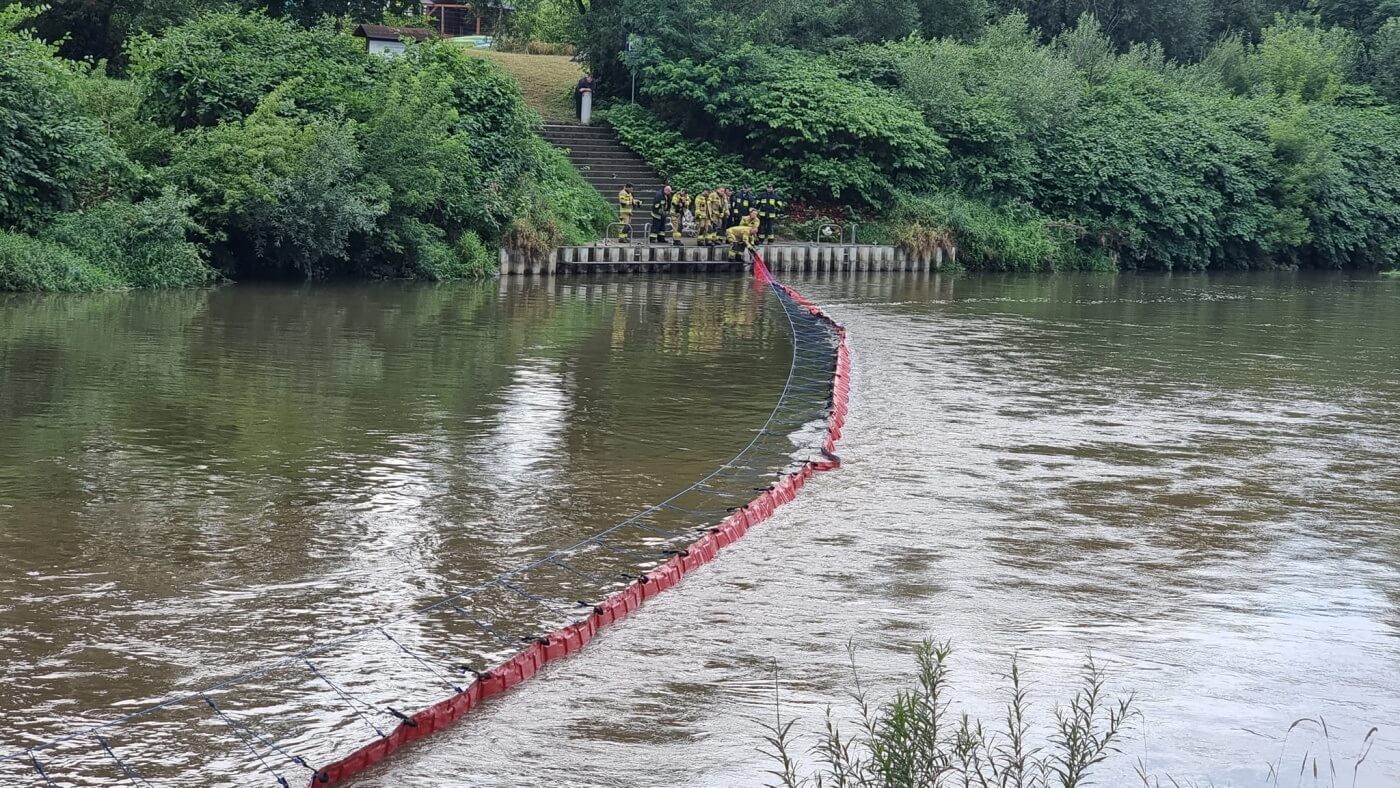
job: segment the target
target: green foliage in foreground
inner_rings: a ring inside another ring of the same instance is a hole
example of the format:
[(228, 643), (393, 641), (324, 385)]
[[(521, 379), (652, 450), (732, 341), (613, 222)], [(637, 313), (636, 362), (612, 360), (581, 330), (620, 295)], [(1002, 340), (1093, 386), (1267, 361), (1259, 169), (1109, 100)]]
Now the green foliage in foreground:
[(855, 684), (850, 696), (860, 717), (854, 734), (842, 729), (828, 712), (824, 731), (809, 751), (820, 765), (812, 775), (801, 774), (798, 738), (793, 733), (795, 721), (783, 721), (780, 701), (774, 723), (768, 730), (766, 753), (777, 763), (773, 774), (782, 788), (806, 788), (810, 786), (847, 786), (851, 788), (895, 788), (901, 786), (1005, 786), (1074, 788), (1091, 784), (1092, 770), (1115, 752), (1133, 708), (1133, 698), (1111, 699), (1105, 695), (1105, 673), (1090, 658), (1085, 667), (1080, 687), (1068, 702), (1056, 707), (1047, 747), (1036, 747), (1028, 714), (1028, 692), (1014, 658), (1009, 672), (1009, 698), (1004, 722), (999, 729), (989, 729), (965, 714), (954, 718), (950, 713), (951, 694), (948, 662), (952, 646), (925, 642), (914, 650), (919, 671), (913, 685), (897, 692), (890, 700), (874, 705), (851, 656)]
[[(786, 719), (775, 687), (775, 721), (766, 727), (764, 753), (776, 764), (771, 773), (779, 788), (821, 788), (828, 785), (849, 788), (993, 788), (1084, 788), (1096, 784), (1094, 771), (1117, 753), (1131, 717), (1140, 716), (1132, 697), (1108, 698), (1105, 672), (1091, 657), (1086, 660), (1077, 690), (1068, 701), (1056, 705), (1047, 732), (1040, 732), (1029, 717), (1030, 694), (1017, 660), (1013, 657), (1007, 678), (1005, 715), (997, 725), (987, 726), (967, 714), (951, 715), (950, 644), (926, 641), (914, 649), (918, 670), (914, 681), (884, 702), (874, 703), (856, 665), (854, 648), (848, 645), (854, 684), (849, 696), (857, 715), (854, 733), (840, 727), (828, 706), (824, 728), (809, 747), (793, 731), (799, 721)], [(1282, 738), (1277, 760), (1266, 764), (1268, 786), (1283, 786), (1288, 778), (1289, 737), (1296, 731), (1313, 733), (1317, 738), (1305, 748), (1297, 775), (1350, 773), (1359, 776), (1380, 731), (1372, 726), (1349, 761), (1336, 759), (1326, 721), (1319, 717), (1295, 720)], [(1135, 784), (1150, 788), (1199, 784), (1151, 773), (1140, 758), (1134, 766)]]
[[(129, 80), (56, 58), (55, 49), (16, 31), (26, 15), (10, 7), (0, 19), (0, 124), (11, 140), (0, 153), (0, 230), (9, 233), (0, 263), (0, 289), (26, 290), (193, 286), (230, 278), (414, 277), (441, 281), (494, 271), (497, 243), (525, 242), (535, 249), (596, 238), (611, 217), (608, 204), (532, 131), (537, 118), (525, 107), (515, 83), (490, 63), (444, 43), (423, 44), (392, 60), (367, 55), (361, 42), (325, 26), (306, 28), (259, 14), (213, 12), (131, 44)], [(56, 255), (48, 265), (37, 260), (46, 249)]]

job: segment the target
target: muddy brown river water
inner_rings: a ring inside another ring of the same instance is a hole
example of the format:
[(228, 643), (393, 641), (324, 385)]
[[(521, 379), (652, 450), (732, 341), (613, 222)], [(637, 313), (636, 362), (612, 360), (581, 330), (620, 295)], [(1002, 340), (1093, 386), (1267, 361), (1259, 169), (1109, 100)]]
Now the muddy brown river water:
[[(1152, 774), (1241, 786), (1267, 786), (1272, 762), (1293, 786), (1303, 753), (1327, 752), (1346, 786), (1366, 731), (1379, 728), (1355, 785), (1400, 785), (1400, 280), (1284, 274), (1237, 276), (1002, 277), (882, 275), (792, 282), (849, 328), (856, 371), (841, 471), (823, 477), (735, 548), (570, 659), (360, 779), (363, 786), (761, 786), (771, 765), (756, 751), (773, 708), (774, 664), (784, 711), (814, 734), (826, 706), (848, 720), (846, 641), (878, 694), (912, 672), (911, 645), (926, 637), (953, 640), (954, 707), (996, 722), (1013, 653), (1032, 682), (1033, 722), (1042, 734), (1088, 653), (1108, 669), (1113, 692), (1136, 692), (1140, 718), (1097, 784), (1132, 785), (1139, 760)], [(790, 348), (779, 310), (737, 278), (571, 281), (450, 286), (241, 286), (198, 292), (0, 298), (0, 738), (4, 752), (217, 680), (381, 617), (392, 616), (598, 530), (702, 476), (749, 440), (782, 388)], [(161, 785), (271, 785), (205, 711), (179, 707), (111, 732), (111, 743)], [(364, 742), (364, 734), (297, 706), (306, 677), (268, 678), (231, 706), (283, 715), (278, 741), (319, 757)], [(120, 785), (87, 740), (45, 754), (59, 785)], [(337, 667), (393, 677), (405, 668), (392, 652), (369, 652)], [(0, 786), (43, 784), (22, 762), (0, 763)], [(1305, 724), (1284, 735), (1300, 717), (1325, 719), (1327, 737)], [(435, 696), (425, 681), (405, 704)]]

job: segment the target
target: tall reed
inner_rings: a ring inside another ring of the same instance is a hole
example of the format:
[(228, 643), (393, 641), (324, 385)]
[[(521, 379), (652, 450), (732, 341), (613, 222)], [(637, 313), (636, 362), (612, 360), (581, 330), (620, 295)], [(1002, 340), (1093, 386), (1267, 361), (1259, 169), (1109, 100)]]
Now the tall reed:
[(824, 727), (815, 744), (805, 748), (814, 767), (804, 772), (800, 745), (793, 731), (794, 720), (784, 720), (775, 680), (775, 719), (766, 729), (764, 752), (777, 764), (771, 773), (779, 788), (1072, 788), (1088, 785), (1091, 771), (1118, 750), (1118, 742), (1133, 711), (1134, 697), (1110, 698), (1105, 694), (1105, 671), (1089, 657), (1084, 666), (1079, 687), (1071, 699), (1055, 708), (1055, 723), (1044, 747), (1032, 744), (1028, 693), (1018, 661), (1013, 657), (1009, 673), (1010, 693), (1004, 720), (998, 728), (990, 730), (967, 714), (951, 715), (948, 660), (952, 653), (951, 644), (926, 641), (914, 649), (918, 670), (914, 686), (900, 690), (889, 700), (873, 704), (856, 664), (854, 647), (848, 645), (853, 682), (850, 696), (858, 712), (858, 732), (846, 734), (827, 709)]

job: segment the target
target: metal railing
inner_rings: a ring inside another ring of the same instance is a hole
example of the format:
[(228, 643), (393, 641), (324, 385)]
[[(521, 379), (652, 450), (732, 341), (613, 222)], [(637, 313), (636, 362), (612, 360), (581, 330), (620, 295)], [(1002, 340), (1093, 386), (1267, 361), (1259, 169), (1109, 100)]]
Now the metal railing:
[[(857, 227), (856, 223), (841, 224), (833, 222), (824, 222), (817, 227), (815, 243), (848, 244), (857, 245)], [(847, 241), (847, 231), (849, 231), (849, 241)]]

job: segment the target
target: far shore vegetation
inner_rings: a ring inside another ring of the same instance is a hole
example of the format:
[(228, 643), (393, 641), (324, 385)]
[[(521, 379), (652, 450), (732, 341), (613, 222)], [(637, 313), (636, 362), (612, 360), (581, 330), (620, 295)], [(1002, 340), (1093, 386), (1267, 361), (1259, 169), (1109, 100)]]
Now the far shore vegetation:
[(687, 189), (775, 185), (792, 206), (784, 231), (801, 239), (830, 219), (859, 225), (861, 240), (921, 249), (956, 245), (961, 266), (986, 270), (1202, 270), (1280, 268), (1394, 270), (1400, 263), (1400, 10), (1393, 0), (1117, 0), (1109, 4), (1031, 0), (770, 0), (518, 0), (489, 53), (441, 39), (411, 45), (401, 57), (372, 56), (351, 32), (358, 21), (424, 26), (416, 5), (198, 0), (172, 6), (97, 0), (94, 4), (7, 5), (0, 15), (0, 290), (64, 291), (189, 286), (245, 279), (410, 278), (441, 280), (490, 274), (502, 246), (538, 255), (558, 244), (596, 240), (612, 218), (612, 207), (535, 130), (540, 120), (569, 120), (578, 58), (596, 75), (599, 115), (667, 180)]

